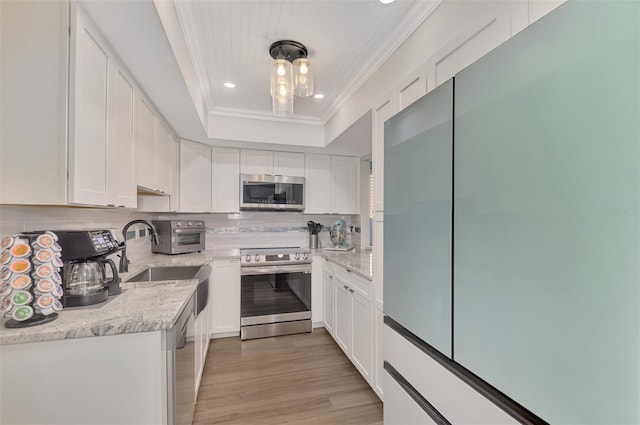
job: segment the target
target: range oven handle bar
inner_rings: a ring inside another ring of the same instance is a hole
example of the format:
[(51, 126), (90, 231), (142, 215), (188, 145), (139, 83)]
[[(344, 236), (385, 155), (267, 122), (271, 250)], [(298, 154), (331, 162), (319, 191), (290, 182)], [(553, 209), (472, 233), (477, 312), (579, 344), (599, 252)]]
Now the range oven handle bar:
[(186, 228), (174, 229), (173, 232), (178, 234), (183, 233), (201, 233), (206, 231), (206, 227), (194, 227), (192, 228)]
[(311, 269), (310, 264), (305, 264), (301, 265), (278, 265), (274, 266), (254, 267), (241, 267), (241, 275), (256, 275), (273, 274), (296, 273), (310, 273)]

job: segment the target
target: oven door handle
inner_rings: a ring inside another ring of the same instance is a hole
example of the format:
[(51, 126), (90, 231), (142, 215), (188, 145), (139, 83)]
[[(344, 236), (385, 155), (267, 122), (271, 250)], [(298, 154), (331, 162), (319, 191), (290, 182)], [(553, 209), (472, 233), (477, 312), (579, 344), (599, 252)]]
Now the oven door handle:
[(179, 229), (174, 229), (173, 232), (178, 234), (183, 233), (202, 233), (206, 231), (205, 228), (194, 228), (186, 229), (183, 228)]
[(311, 268), (309, 264), (302, 265), (296, 265), (276, 266), (254, 267), (241, 267), (241, 275), (259, 275), (270, 274), (293, 273), (301, 272), (304, 273), (311, 273)]

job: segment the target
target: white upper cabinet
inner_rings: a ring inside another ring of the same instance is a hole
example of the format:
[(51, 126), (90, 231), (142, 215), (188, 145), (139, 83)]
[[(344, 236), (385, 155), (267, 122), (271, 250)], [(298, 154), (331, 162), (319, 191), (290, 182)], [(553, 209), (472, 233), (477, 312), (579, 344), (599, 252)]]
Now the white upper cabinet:
[(158, 184), (157, 177), (157, 169), (158, 163), (157, 159), (158, 147), (158, 117), (155, 109), (150, 102), (140, 94), (137, 99), (136, 144), (136, 177), (137, 185), (148, 189), (155, 190)]
[(158, 141), (157, 164), (157, 189), (164, 193), (171, 194), (171, 168), (172, 153), (176, 142), (175, 141), (169, 126), (161, 120), (159, 119), (157, 123), (158, 127)]
[(111, 80), (109, 87), (109, 98), (111, 98), (109, 128), (108, 167), (107, 171), (108, 183), (108, 191), (111, 204), (131, 208), (136, 208), (136, 194), (134, 154), (134, 122), (135, 86), (130, 78), (120, 69), (114, 68), (110, 74)]
[(239, 212), (240, 180), (240, 153), (239, 149), (211, 147), (212, 175), (212, 212), (222, 213)]
[(273, 174), (276, 175), (299, 177), (305, 177), (305, 155), (301, 153), (283, 152), (273, 152)]
[(135, 85), (94, 25), (79, 7), (73, 6), (72, 11), (70, 89), (69, 181), (68, 203), (125, 207), (136, 207), (136, 197), (133, 171), (134, 101)]
[(270, 175), (274, 174), (274, 169), (273, 164), (274, 156), (272, 151), (253, 150), (241, 149), (241, 174), (266, 174)]
[(384, 95), (374, 108), (373, 125), (373, 133), (372, 137), (373, 141), (372, 154), (373, 182), (373, 203), (374, 211), (384, 211), (384, 135), (385, 121), (392, 117), (396, 111), (394, 100), (394, 93), (391, 91)]
[(358, 158), (353, 157), (331, 156), (331, 212), (338, 214), (358, 214), (359, 197), (358, 192), (359, 162)]
[(316, 214), (329, 213), (331, 206), (331, 156), (319, 154), (305, 154), (305, 213)]
[(180, 212), (211, 212), (212, 176), (211, 147), (201, 144), (182, 140), (180, 142), (180, 159), (179, 194)]

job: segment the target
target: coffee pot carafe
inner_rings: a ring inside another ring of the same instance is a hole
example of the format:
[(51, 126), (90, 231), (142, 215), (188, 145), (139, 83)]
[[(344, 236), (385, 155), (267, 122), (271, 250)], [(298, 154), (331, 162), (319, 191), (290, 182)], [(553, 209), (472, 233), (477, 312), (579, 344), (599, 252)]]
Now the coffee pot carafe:
[[(121, 292), (120, 281), (115, 263), (107, 257), (89, 260), (64, 263), (63, 276), (64, 291), (63, 302), (64, 306), (78, 306), (89, 305), (106, 301), (109, 295), (114, 295)], [(110, 267), (112, 277), (108, 280), (106, 276), (105, 264)]]

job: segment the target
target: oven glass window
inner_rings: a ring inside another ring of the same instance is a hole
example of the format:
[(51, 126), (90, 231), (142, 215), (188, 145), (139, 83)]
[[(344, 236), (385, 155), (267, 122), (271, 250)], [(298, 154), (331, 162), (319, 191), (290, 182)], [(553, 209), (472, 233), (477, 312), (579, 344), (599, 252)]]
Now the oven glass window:
[(199, 245), (201, 242), (201, 233), (197, 232), (193, 233), (182, 233), (177, 235), (177, 242), (178, 246)]
[(241, 317), (248, 317), (297, 312), (311, 311), (311, 273), (279, 273), (277, 274), (255, 275), (244, 275), (241, 279)]

